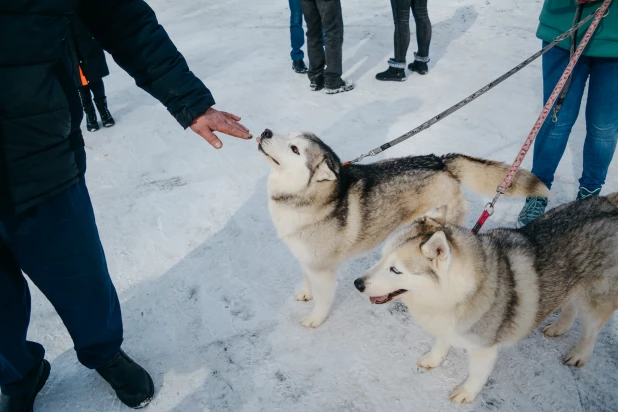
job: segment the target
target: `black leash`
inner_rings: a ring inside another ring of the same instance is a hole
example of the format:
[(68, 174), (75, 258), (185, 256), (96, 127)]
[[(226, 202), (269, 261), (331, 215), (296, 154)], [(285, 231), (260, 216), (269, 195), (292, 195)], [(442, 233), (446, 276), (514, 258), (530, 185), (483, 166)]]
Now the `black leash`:
[(344, 166), (360, 162), (363, 158), (374, 156), (406, 140), (427, 129), (451, 114), (462, 108), (515, 74), (535, 60), (546, 53), (555, 46), (565, 39), (577, 32), (577, 30), (596, 16), (597, 11), (575, 25), (570, 29), (557, 37), (545, 47), (508, 72), (498, 78), (458, 103), (407, 133), (364, 154), (350, 161), (343, 163)]

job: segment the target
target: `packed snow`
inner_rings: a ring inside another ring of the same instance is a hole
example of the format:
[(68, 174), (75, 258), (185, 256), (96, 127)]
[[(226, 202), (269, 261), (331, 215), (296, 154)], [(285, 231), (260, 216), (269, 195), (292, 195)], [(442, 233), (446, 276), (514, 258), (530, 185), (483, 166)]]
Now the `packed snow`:
[[(443, 366), (427, 373), (416, 366), (417, 359), (430, 348), (433, 339), (411, 319), (402, 303), (374, 306), (352, 286), (353, 280), (379, 258), (378, 250), (341, 267), (336, 301), (330, 317), (320, 328), (308, 330), (299, 321), (313, 306), (292, 298), (301, 281), (300, 267), (276, 234), (267, 209), (266, 180), (269, 168), (256, 149), (256, 142), (224, 138), (224, 148), (218, 152), (191, 131), (183, 131), (162, 105), (141, 90), (108, 56), (111, 73), (104, 81), (116, 127), (85, 134), (89, 165), (87, 178), (110, 271), (122, 302), (126, 351), (153, 374), (157, 395), (147, 410), (152, 412), (235, 411), (293, 412), (448, 411), (614, 411), (618, 409), (618, 318), (616, 314), (600, 334), (591, 362), (580, 370), (563, 366), (562, 358), (580, 337), (579, 325), (563, 337), (548, 339), (538, 330), (513, 348), (503, 350), (487, 386), (471, 406), (449, 404), (450, 391), (467, 377), (467, 357), (462, 350), (452, 350)], [(346, 161), (410, 130), (512, 68), (541, 47), (535, 33), (542, 0), (442, 0), (429, 2), (433, 31), (429, 76), (410, 75), (406, 83), (380, 83), (373, 78), (392, 56), (393, 24), (389, 1), (347, 0), (343, 2), (345, 28), (344, 77), (356, 83), (355, 91), (333, 96), (310, 91), (307, 78), (291, 71), (288, 4), (284, 1), (222, 0), (150, 0), (150, 4), (194, 72), (213, 92), (219, 109), (237, 113), (256, 136), (266, 127), (282, 133), (300, 130), (316, 132)], [(540, 60), (446, 120), (384, 154), (389, 157), (454, 152), (511, 162), (542, 108)], [(33, 310), (29, 338), (45, 345), (53, 373), (34, 406), (38, 412), (111, 412), (128, 410), (99, 376), (78, 364), (69, 336), (55, 311), (33, 285)], [(573, 200), (581, 170), (585, 125), (580, 118), (558, 171), (552, 206)], [(513, 226), (524, 200), (502, 199), (486, 227)], [(466, 224), (471, 227), (488, 199), (469, 194), (471, 205)], [(613, 163), (604, 192), (618, 191), (618, 162)], [(413, 36), (408, 57), (416, 50)]]

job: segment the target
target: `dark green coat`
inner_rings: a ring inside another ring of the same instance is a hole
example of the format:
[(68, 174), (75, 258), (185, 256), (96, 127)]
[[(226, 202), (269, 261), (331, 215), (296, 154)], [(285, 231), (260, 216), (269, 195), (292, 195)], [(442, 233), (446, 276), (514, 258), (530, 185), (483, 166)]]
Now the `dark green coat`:
[[(545, 0), (544, 4), (540, 17), (540, 24), (537, 31), (537, 37), (550, 43), (557, 36), (571, 28), (577, 5), (576, 0)], [(618, 0), (614, 0), (609, 9), (609, 13), (601, 22), (589, 44), (584, 52), (584, 55), (595, 57), (607, 57), (618, 58)], [(582, 15), (582, 20), (599, 8), (602, 2), (600, 1), (585, 5)], [(578, 33), (578, 44), (589, 25), (589, 23), (580, 29)], [(570, 49), (570, 39), (567, 39), (558, 45), (566, 50)]]

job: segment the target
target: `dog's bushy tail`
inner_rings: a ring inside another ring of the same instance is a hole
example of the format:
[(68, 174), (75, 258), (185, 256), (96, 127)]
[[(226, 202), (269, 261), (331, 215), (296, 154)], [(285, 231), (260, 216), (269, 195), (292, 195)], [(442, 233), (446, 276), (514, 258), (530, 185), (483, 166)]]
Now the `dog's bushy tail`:
[(611, 203), (618, 208), (618, 192), (614, 192), (614, 193), (608, 195), (607, 198), (610, 202)]
[[(459, 154), (451, 154), (441, 157), (448, 171), (454, 175), (462, 184), (471, 190), (479, 194), (486, 195), (490, 195), (495, 193), (496, 189), (503, 179), (510, 166), (504, 163), (477, 158)], [(537, 176), (528, 171), (523, 169), (519, 169), (507, 194), (517, 196), (540, 196), (549, 197), (550, 193), (546, 185), (539, 180)]]

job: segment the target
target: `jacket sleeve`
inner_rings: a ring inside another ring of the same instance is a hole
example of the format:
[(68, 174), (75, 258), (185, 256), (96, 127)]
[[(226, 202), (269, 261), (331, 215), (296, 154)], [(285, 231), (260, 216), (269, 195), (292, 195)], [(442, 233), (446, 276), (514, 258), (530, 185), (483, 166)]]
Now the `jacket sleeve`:
[(78, 8), (78, 15), (104, 49), (110, 53), (118, 65), (135, 79), (136, 84), (161, 102), (183, 127), (187, 128), (196, 118), (206, 112), (215, 102), (210, 92), (202, 82), (190, 71), (184, 58), (177, 49), (162, 26), (158, 22), (152, 9), (142, 0), (83, 0)]

